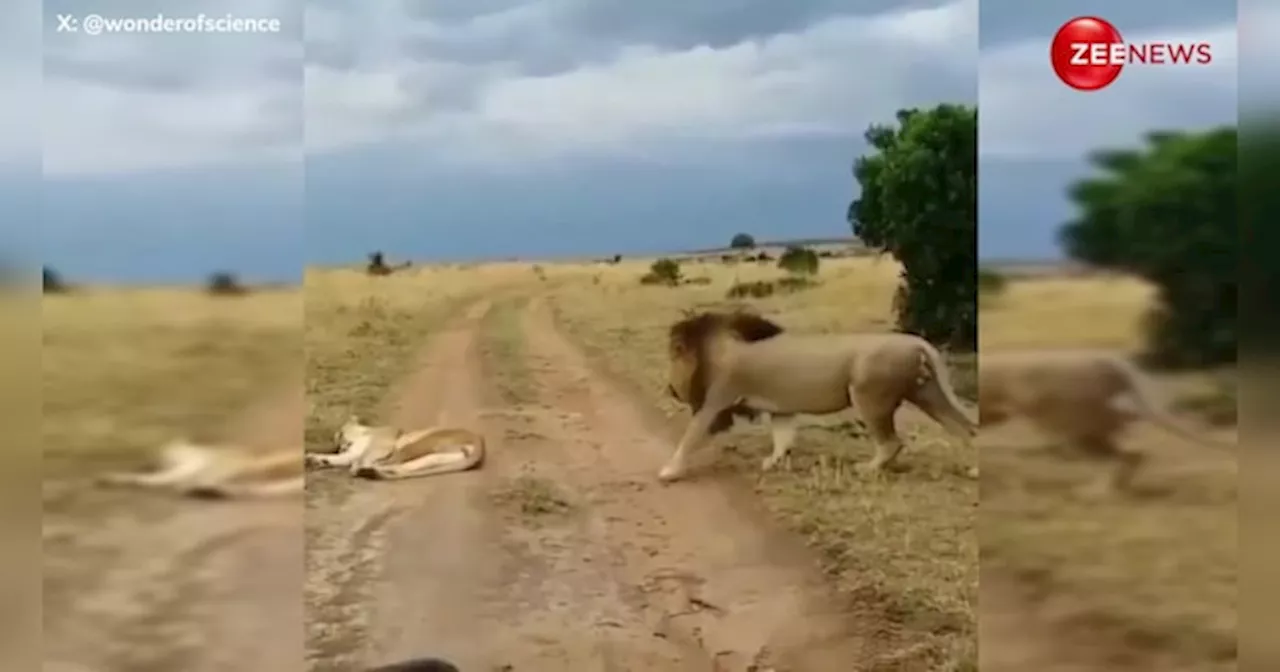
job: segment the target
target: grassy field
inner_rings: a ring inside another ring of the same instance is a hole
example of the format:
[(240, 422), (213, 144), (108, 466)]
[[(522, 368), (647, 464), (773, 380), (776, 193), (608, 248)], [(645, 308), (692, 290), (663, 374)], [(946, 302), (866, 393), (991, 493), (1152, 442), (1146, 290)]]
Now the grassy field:
[[(1142, 479), (1164, 493), (1141, 499), (1096, 500), (1078, 496), (1077, 485), (1096, 476), (1098, 465), (1025, 450), (1045, 442), (1026, 427), (993, 428), (982, 437), (982, 487), (980, 535), (983, 571), (999, 571), (1019, 580), (1032, 595), (1070, 596), (1064, 621), (1094, 633), (1103, 632), (1131, 649), (1175, 651), (1180, 664), (1196, 670), (1235, 670), (1237, 502), (1235, 457), (1186, 444), (1154, 428), (1137, 426), (1124, 443), (1148, 452), (1150, 471)], [(1152, 289), (1135, 280), (1046, 278), (1013, 282), (1001, 296), (983, 304), (980, 336), (983, 352), (1012, 348), (1087, 346), (1135, 351), (1140, 347), (1140, 319), (1152, 300)], [(1229, 372), (1156, 378), (1163, 400), (1170, 403), (1185, 394), (1199, 394)], [(1231, 429), (1222, 429), (1221, 436), (1230, 439)]]
[[(975, 615), (978, 575), (976, 535), (977, 483), (961, 475), (978, 462), (976, 452), (959, 445), (913, 409), (898, 416), (909, 445), (902, 458), (906, 471), (882, 481), (867, 481), (854, 474), (854, 464), (869, 458), (873, 448), (852, 414), (812, 420), (801, 432), (787, 468), (757, 481), (760, 460), (769, 450), (766, 428), (738, 426), (724, 442), (732, 447), (725, 460), (754, 486), (768, 509), (822, 553), (827, 569), (841, 590), (896, 617), (918, 636), (937, 670), (976, 669)], [(683, 275), (696, 283), (678, 287), (644, 286), (637, 281), (648, 269), (648, 259), (612, 265), (546, 265), (548, 297), (564, 332), (582, 345), (602, 370), (635, 391), (638, 400), (666, 416), (673, 431), (687, 423), (688, 412), (665, 395), (665, 330), (685, 309), (726, 305), (726, 291), (736, 282), (776, 279), (783, 274), (772, 264), (683, 263)], [(749, 302), (790, 330), (810, 332), (892, 329), (890, 306), (899, 269), (890, 258), (823, 259), (819, 286)], [(954, 358), (951, 375), (959, 390), (973, 393), (973, 357)]]
[[(148, 462), (154, 449), (178, 435), (206, 441), (224, 437), (226, 424), (300, 369), (301, 297), (297, 291), (265, 291), (238, 298), (219, 298), (184, 289), (83, 289), (71, 294), (43, 298), (43, 492), (46, 614), (96, 571), (77, 531), (93, 528), (118, 506), (143, 507), (138, 499), (84, 488), (82, 479), (104, 469), (139, 467)], [(143, 514), (163, 516), (168, 506), (154, 502)]]
[(72, 294), (47, 296), (43, 299), (43, 438), (45, 479), (54, 481), (76, 477), (108, 466), (135, 465), (140, 458), (177, 434), (207, 440), (217, 437), (230, 417), (264, 395), (302, 364), (298, 346), (302, 329), (301, 295), (295, 291), (265, 291), (238, 298), (219, 298), (184, 289), (84, 290)]
[(392, 385), (413, 370), (414, 356), (419, 353), (427, 338), (455, 316), (458, 307), (520, 279), (533, 279), (527, 264), (494, 264), (470, 267), (418, 267), (383, 277), (371, 277), (356, 269), (309, 269), (305, 281), (307, 326), (304, 341), (308, 411), (305, 427), (307, 449), (326, 449), (333, 432), (351, 413), (378, 418)]

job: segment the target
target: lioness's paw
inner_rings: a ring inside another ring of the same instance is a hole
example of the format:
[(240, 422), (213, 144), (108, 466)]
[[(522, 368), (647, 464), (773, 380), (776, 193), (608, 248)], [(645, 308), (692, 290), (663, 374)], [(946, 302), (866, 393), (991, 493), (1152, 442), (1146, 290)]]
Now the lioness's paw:
[(882, 476), (885, 470), (883, 464), (872, 462), (857, 464), (855, 468), (856, 473), (864, 477), (872, 478)]
[(682, 470), (676, 467), (669, 465), (662, 467), (658, 475), (658, 479), (662, 482), (667, 483), (677, 480), (682, 474)]

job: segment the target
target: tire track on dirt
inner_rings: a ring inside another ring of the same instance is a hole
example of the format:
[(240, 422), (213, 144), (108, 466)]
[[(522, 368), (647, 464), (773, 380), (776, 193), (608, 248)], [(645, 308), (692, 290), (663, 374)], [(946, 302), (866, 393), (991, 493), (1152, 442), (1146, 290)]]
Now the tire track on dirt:
[[(150, 498), (145, 494), (85, 493), (85, 505), (119, 506), (120, 510), (89, 531), (74, 527), (46, 529), (47, 545), (60, 534), (75, 534), (75, 556), (60, 559), (67, 564), (96, 563), (89, 571), (93, 576), (61, 608), (45, 612), (44, 666), (45, 670), (97, 670), (105, 672), (225, 672), (264, 669), (288, 672), (302, 669), (301, 605), (302, 559), (302, 509), (297, 501), (207, 502)], [(251, 407), (228, 431), (226, 440), (253, 447), (301, 445), (302, 393), (300, 384)]]
[(657, 638), (637, 616), (612, 570), (616, 563), (599, 541), (598, 519), (530, 527), (495, 504), (494, 494), (520, 473), (521, 460), (512, 458), (503, 429), (526, 415), (522, 408), (486, 409), (487, 393), (480, 361), (486, 335), (480, 333), (491, 303), (484, 301), (473, 306), (458, 324), (434, 337), (415, 372), (398, 392), (391, 418), (398, 427), (456, 424), (478, 427), (489, 440), (489, 457), (481, 470), (429, 479), (374, 483), (343, 480), (340, 486), (318, 476), (307, 526), (321, 528), (307, 555), (315, 587), (309, 590), (308, 619), (312, 670), (338, 670), (426, 655), (445, 656), (465, 670), (508, 669), (529, 672), (662, 670), (672, 672), (699, 671), (675, 645)]
[[(469, 576), (482, 546), (475, 536), (479, 527), (470, 502), (474, 497), (476, 473), (453, 474), (442, 478), (396, 482), (357, 481), (336, 472), (312, 472), (308, 478), (307, 547), (307, 622), (309, 670), (348, 670), (378, 661), (441, 654), (441, 641), (468, 642), (468, 626), (475, 622), (465, 612), (472, 603)], [(471, 306), (460, 322), (435, 335), (412, 373), (391, 398), (389, 423), (406, 428), (448, 423), (475, 424), (472, 402), (472, 372), (468, 369), (478, 323), (490, 306), (483, 300)]]
[[(541, 425), (548, 433), (536, 467), (557, 475), (602, 521), (596, 541), (615, 557), (617, 579), (632, 586), (641, 599), (634, 605), (659, 634), (715, 661), (704, 669), (743, 672), (750, 670), (913, 670), (909, 645), (880, 613), (857, 614), (833, 600), (812, 559), (798, 542), (772, 527), (746, 494), (713, 482), (684, 481), (669, 487), (657, 483), (656, 471), (674, 447), (663, 431), (653, 428), (626, 394), (593, 373), (584, 355), (560, 335), (545, 305), (536, 300), (523, 315), (522, 334), (541, 403), (562, 413), (560, 422)], [(520, 449), (508, 444), (504, 451), (512, 456)]]

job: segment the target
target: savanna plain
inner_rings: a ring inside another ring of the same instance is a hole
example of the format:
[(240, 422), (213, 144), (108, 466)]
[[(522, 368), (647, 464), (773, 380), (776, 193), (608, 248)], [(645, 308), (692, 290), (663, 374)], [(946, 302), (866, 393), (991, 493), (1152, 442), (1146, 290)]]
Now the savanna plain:
[[(686, 481), (662, 486), (655, 476), (690, 416), (666, 391), (667, 329), (688, 311), (746, 305), (795, 332), (884, 331), (892, 329), (891, 304), (900, 268), (891, 260), (834, 250), (815, 275), (799, 277), (779, 269), (775, 261), (729, 261), (719, 254), (676, 259), (676, 274), (647, 258), (565, 263), (414, 267), (379, 276), (352, 269), (312, 269), (307, 277), (308, 450), (330, 451), (333, 432), (352, 412), (406, 429), (435, 424), (466, 425), (485, 434), (490, 455), (480, 470), (422, 480), (383, 482), (355, 481), (342, 472), (312, 471), (308, 481), (308, 658), (312, 670), (337, 670), (424, 655), (445, 655), (464, 669), (563, 670), (977, 670), (977, 481), (968, 476), (978, 456), (912, 408), (901, 411), (898, 424), (908, 444), (900, 469), (882, 478), (860, 476), (854, 468), (874, 451), (855, 413), (808, 419), (786, 465), (762, 475), (759, 462), (769, 451), (768, 427), (743, 422), (714, 441), (725, 450), (720, 460)], [(974, 397), (973, 355), (948, 357), (952, 381), (966, 400)], [(756, 286), (746, 297), (727, 298), (734, 286)]]
[[(466, 669), (968, 671), (989, 655), (1053, 662), (1037, 669), (1234, 670), (1236, 501), (1234, 457), (1168, 438), (1159, 428), (1139, 426), (1127, 440), (1151, 453), (1142, 497), (1098, 499), (1075, 494), (1099, 466), (1039, 449), (1043, 439), (1023, 426), (985, 430), (975, 446), (962, 445), (912, 408), (898, 415), (907, 447), (898, 470), (876, 479), (854, 471), (874, 450), (854, 412), (805, 420), (789, 461), (775, 472), (759, 472), (770, 445), (767, 427), (743, 421), (715, 440), (725, 453), (697, 476), (664, 487), (655, 478), (689, 416), (666, 392), (666, 329), (687, 311), (745, 304), (795, 332), (889, 331), (899, 268), (890, 258), (839, 253), (800, 281), (768, 262), (683, 257), (675, 280), (642, 283), (653, 261), (415, 266), (376, 276), (355, 268), (309, 269), (303, 290), (260, 290), (229, 298), (189, 290), (88, 288), (44, 298), (44, 621), (46, 670), (210, 670), (269, 659), (277, 669), (344, 670), (422, 655), (444, 655)], [(145, 464), (164, 441), (182, 435), (269, 450), (285, 445), (331, 451), (333, 431), (352, 413), (407, 429), (436, 424), (469, 426), (487, 436), (489, 459), (476, 471), (419, 480), (373, 483), (326, 471), (309, 472), (304, 512), (289, 502), (190, 502), (89, 488), (94, 473)], [(1152, 291), (1131, 278), (1048, 274), (1016, 279), (982, 305), (981, 349), (1078, 346), (1135, 350)], [(1234, 436), (1232, 371), (1157, 376), (1156, 381), (1181, 416), (1226, 439)], [(965, 401), (975, 398), (975, 356), (949, 353), (950, 378)], [(770, 287), (728, 299), (734, 286)]]
[(265, 289), (231, 296), (179, 288), (127, 289), (85, 286), (43, 295), (43, 592), (44, 670), (127, 671), (252, 669), (256, 664), (279, 670), (301, 669), (302, 641), (296, 625), (301, 619), (301, 511), (297, 501), (226, 505), (96, 488), (93, 479), (106, 470), (147, 468), (164, 442), (183, 437), (202, 443), (233, 444), (251, 450), (300, 449), (302, 301), (297, 289)]

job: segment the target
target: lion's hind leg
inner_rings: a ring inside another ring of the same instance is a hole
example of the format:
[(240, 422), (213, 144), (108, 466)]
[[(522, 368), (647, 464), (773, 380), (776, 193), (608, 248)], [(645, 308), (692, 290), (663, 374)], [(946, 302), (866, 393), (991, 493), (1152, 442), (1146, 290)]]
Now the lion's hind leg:
[(1110, 462), (1114, 465), (1111, 471), (1100, 479), (1090, 491), (1094, 494), (1102, 495), (1130, 491), (1134, 480), (1147, 456), (1139, 451), (1125, 450), (1118, 447), (1108, 435), (1095, 436), (1078, 438), (1075, 443), (1087, 456)]
[(798, 429), (795, 416), (787, 415), (771, 414), (769, 418), (772, 436), (772, 453), (762, 461), (762, 471), (772, 471), (788, 454), (795, 441)]
[(881, 473), (896, 460), (905, 445), (896, 431), (895, 414), (902, 401), (897, 397), (880, 394), (878, 390), (860, 389), (855, 387), (851, 389), (851, 395), (860, 415), (870, 430), (875, 447), (875, 456), (867, 463), (859, 467), (860, 472), (870, 475)]

